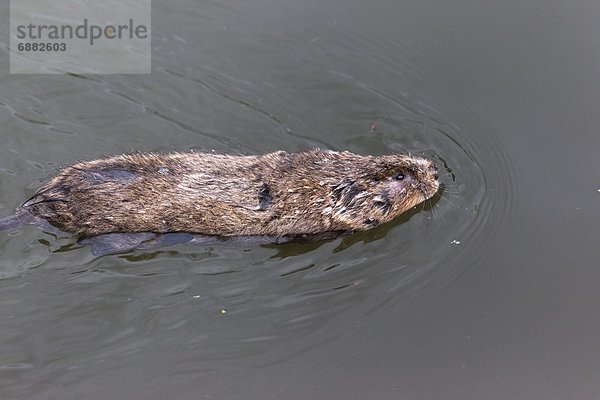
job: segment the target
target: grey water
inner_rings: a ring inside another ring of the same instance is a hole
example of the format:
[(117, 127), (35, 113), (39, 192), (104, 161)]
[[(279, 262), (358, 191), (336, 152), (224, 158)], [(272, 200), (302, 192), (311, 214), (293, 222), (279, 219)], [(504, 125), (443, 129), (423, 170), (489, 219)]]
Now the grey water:
[(296, 151), (316, 147), (370, 154), (406, 152), (432, 157), (440, 167), (443, 190), (437, 202), (372, 231), (314, 243), (288, 243), (262, 246), (182, 245), (96, 256), (70, 236), (25, 226), (0, 233), (0, 397), (4, 399), (501, 399), (597, 399), (600, 393), (600, 131), (600, 3), (595, 1), (457, 2), (429, 1), (291, 1), (249, 0), (211, 1), (174, 0), (152, 2), (152, 73), (148, 75), (8, 75), (8, 2), (0, 6), (0, 216), (7, 216), (60, 168), (74, 162), (133, 151), (210, 151), (248, 155), (277, 150)]

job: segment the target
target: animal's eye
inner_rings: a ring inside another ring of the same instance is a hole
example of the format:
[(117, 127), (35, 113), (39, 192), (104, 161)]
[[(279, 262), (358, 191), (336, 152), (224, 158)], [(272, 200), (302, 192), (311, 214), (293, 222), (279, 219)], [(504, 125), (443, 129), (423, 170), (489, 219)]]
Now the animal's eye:
[(403, 180), (405, 179), (405, 175), (401, 173), (396, 176), (396, 180)]

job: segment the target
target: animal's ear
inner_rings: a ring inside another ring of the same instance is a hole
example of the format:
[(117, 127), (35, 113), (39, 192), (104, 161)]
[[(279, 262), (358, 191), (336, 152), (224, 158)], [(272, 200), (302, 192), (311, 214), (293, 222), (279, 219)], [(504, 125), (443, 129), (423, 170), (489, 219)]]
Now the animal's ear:
[(336, 203), (340, 203), (344, 206), (348, 206), (351, 201), (353, 200), (356, 195), (363, 191), (363, 189), (356, 181), (349, 178), (344, 178), (340, 183), (333, 188), (333, 193), (334, 199)]

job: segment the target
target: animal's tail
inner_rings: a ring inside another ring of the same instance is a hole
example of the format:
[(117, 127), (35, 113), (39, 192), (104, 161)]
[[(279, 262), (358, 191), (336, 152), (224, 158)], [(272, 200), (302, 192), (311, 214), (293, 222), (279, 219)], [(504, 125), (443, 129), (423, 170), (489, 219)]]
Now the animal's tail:
[(16, 213), (12, 215), (5, 218), (0, 218), (0, 231), (10, 229), (18, 226), (22, 224), (23, 224), (23, 215), (20, 213)]

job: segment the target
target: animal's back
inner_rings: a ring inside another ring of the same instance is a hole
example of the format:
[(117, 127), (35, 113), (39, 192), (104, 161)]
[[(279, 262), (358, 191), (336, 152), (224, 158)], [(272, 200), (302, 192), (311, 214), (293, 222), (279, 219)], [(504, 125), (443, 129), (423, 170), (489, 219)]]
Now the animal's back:
[(54, 178), (41, 187), (35, 195), (20, 208), (46, 220), (63, 230), (85, 236), (116, 232), (187, 232), (211, 235), (307, 235), (333, 231), (364, 230), (389, 220), (433, 195), (438, 188), (437, 169), (427, 160), (406, 155), (362, 156), (347, 152), (312, 150), (299, 153), (278, 152), (255, 156), (234, 156), (199, 153), (133, 154), (80, 163), (64, 169)]

